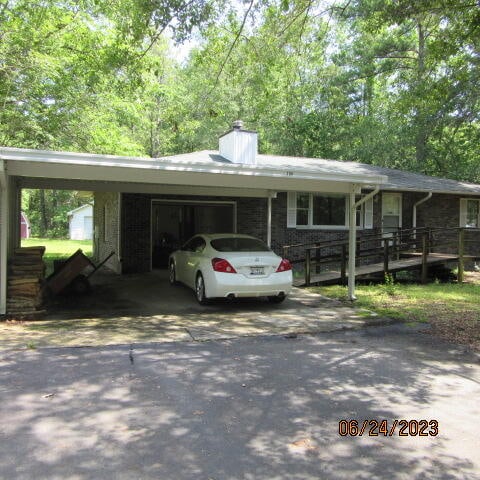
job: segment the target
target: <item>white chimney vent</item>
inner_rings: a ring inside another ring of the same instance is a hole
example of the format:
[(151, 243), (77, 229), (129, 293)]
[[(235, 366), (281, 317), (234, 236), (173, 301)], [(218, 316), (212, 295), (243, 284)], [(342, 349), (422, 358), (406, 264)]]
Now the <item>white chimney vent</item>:
[(219, 152), (221, 156), (233, 163), (251, 165), (255, 165), (258, 148), (258, 140), (256, 132), (243, 129), (243, 122), (240, 120), (236, 120), (233, 124), (231, 130), (219, 138)]

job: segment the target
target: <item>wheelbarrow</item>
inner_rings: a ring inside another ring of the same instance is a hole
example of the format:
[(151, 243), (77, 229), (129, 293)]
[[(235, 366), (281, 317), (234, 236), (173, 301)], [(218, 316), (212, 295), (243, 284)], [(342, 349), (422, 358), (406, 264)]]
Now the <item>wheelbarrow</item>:
[[(79, 248), (75, 253), (70, 256), (66, 261), (56, 262), (54, 272), (46, 278), (45, 290), (51, 294), (56, 295), (67, 289), (77, 294), (83, 294), (88, 292), (91, 288), (89, 278), (103, 266), (115, 253), (113, 250), (100, 264), (95, 265)], [(90, 266), (94, 269), (87, 274), (82, 273), (85, 268)]]

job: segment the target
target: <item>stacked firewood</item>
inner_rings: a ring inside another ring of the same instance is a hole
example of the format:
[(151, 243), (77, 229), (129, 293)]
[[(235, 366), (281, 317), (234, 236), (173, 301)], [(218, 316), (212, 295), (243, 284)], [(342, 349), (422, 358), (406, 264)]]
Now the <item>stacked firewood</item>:
[(44, 313), (43, 304), (42, 286), (45, 278), (45, 265), (43, 261), (43, 256), (45, 251), (45, 247), (40, 246), (38, 247), (27, 247), (15, 249), (14, 254), (9, 264), (9, 271), (7, 297), (7, 315), (22, 318), (34, 318)]

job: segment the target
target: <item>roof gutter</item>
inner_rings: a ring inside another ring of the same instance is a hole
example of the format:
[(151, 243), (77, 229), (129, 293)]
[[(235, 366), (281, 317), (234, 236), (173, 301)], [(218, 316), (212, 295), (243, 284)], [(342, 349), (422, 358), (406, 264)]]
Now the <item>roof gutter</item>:
[(416, 202), (413, 206), (412, 225), (413, 229), (415, 230), (417, 226), (417, 207), (427, 201), (432, 197), (433, 193), (431, 190), (425, 197)]
[(378, 185), (376, 185), (374, 190), (363, 197), (354, 204), (355, 209), (357, 208), (361, 205), (375, 196), (380, 190), (380, 186)]
[(450, 190), (428, 189), (419, 189), (399, 186), (394, 188), (395, 187), (382, 188), (382, 191), (401, 192), (423, 193), (427, 193), (431, 192), (436, 194), (455, 195), (463, 195), (480, 196), (480, 190), (475, 191), (463, 190)]

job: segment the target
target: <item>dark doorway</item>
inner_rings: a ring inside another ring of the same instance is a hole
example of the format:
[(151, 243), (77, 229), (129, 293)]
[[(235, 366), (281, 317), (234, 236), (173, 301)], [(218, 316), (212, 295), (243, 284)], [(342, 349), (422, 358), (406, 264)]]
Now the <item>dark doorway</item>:
[(234, 218), (234, 203), (221, 204), (207, 203), (178, 203), (157, 201), (152, 203), (152, 268), (167, 268), (169, 254), (180, 246), (193, 235), (200, 233), (230, 233), (235, 231)]

